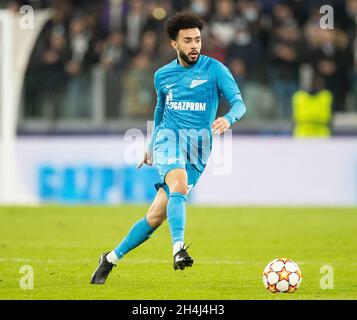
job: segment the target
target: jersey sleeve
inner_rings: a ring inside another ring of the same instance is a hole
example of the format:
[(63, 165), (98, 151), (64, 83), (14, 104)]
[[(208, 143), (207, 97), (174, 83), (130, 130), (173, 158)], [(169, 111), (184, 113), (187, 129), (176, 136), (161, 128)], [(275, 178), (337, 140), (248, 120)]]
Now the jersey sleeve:
[(154, 83), (157, 97), (157, 101), (154, 113), (154, 126), (152, 132), (151, 138), (148, 144), (148, 148), (147, 148), (149, 152), (152, 152), (153, 148), (153, 144), (155, 135), (156, 128), (159, 126), (163, 119), (163, 117), (165, 106), (165, 96), (161, 89), (160, 83), (160, 79), (157, 71), (154, 76)]
[(229, 103), (230, 107), (230, 111), (223, 117), (228, 120), (229, 124), (232, 125), (244, 115), (246, 111), (246, 107), (244, 103), (242, 98), (241, 93), (235, 80), (229, 69), (221, 63), (217, 63), (216, 78), (219, 93), (222, 94), (226, 98)]

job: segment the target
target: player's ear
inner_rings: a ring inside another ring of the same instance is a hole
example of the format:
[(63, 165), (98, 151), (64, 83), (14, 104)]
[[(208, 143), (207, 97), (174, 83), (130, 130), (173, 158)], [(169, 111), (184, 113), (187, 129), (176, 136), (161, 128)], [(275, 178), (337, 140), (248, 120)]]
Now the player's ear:
[(176, 51), (177, 49), (177, 41), (173, 40), (171, 40), (171, 45)]

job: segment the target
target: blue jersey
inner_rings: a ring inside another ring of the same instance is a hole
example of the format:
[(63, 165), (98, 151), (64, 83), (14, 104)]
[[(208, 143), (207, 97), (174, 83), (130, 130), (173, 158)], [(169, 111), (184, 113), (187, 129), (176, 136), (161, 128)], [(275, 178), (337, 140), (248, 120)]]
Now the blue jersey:
[(231, 125), (242, 117), (246, 111), (239, 88), (229, 69), (220, 62), (212, 58), (202, 55), (201, 54), (196, 64), (184, 68), (177, 59), (157, 70), (154, 76), (154, 80), (157, 97), (157, 103), (154, 116), (154, 129), (151, 141), (148, 148), (152, 151), (157, 134), (164, 129), (176, 132), (178, 137), (180, 131), (189, 130), (190, 134), (195, 135), (195, 132), (201, 132), (204, 128), (209, 134), (209, 140), (211, 144), (211, 126), (216, 117), (219, 102), (222, 95), (226, 98), (230, 105), (230, 111), (224, 116)]

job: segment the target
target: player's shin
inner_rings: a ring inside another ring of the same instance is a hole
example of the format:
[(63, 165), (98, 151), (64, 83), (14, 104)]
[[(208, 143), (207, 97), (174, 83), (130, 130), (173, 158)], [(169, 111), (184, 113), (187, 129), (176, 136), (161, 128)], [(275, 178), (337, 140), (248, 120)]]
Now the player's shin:
[(120, 259), (126, 254), (130, 251), (149, 239), (152, 234), (156, 228), (152, 227), (147, 221), (146, 215), (145, 217), (135, 223), (126, 236), (114, 250), (110, 252), (107, 256), (107, 260), (113, 264), (117, 264)]
[(169, 225), (172, 238), (173, 248), (173, 255), (175, 255), (179, 250), (183, 248), (184, 242), (184, 236), (186, 217), (186, 203), (187, 197), (185, 194), (174, 192), (170, 194), (168, 203), (167, 208), (167, 217)]

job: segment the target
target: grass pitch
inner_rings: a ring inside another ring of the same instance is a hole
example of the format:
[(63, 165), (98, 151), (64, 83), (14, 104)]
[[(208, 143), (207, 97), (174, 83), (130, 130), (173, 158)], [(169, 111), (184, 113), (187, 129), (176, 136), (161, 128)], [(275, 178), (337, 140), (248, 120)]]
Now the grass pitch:
[[(104, 286), (94, 286), (89, 284), (92, 272), (96, 269), (99, 256), (102, 252), (110, 250), (118, 243), (135, 221), (142, 217), (148, 207), (142, 206), (125, 206), (121, 207), (72, 207), (0, 208), (0, 299), (193, 299), (357, 299), (357, 209), (343, 209), (257, 208), (215, 208), (189, 207), (187, 211), (186, 241), (193, 244), (189, 251), (195, 261), (193, 267), (182, 271), (174, 271), (172, 267), (172, 251), (168, 224), (164, 224), (154, 233), (151, 239), (127, 255), (112, 272)], [(262, 285), (262, 272), (267, 263), (277, 257), (289, 257), (299, 264), (304, 278), (299, 289), (294, 294), (271, 294)], [(24, 274), (19, 273), (22, 265), (30, 265), (34, 272), (34, 290), (21, 290), (19, 283)], [(325, 274), (320, 273), (320, 268), (326, 264), (333, 268), (333, 289), (323, 290), (320, 286), (320, 280)]]

